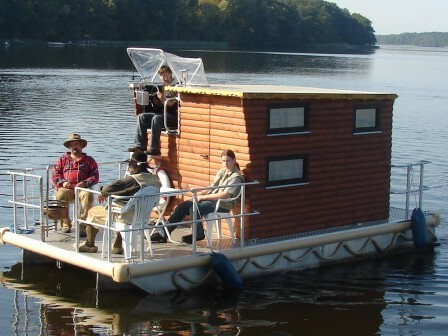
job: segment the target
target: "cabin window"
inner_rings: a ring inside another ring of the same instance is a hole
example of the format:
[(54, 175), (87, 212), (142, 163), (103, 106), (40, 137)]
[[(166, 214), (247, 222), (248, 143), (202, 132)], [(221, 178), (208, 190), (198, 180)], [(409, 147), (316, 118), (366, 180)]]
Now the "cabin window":
[(267, 171), (266, 183), (267, 187), (282, 187), (306, 183), (308, 182), (308, 155), (295, 155), (293, 156), (286, 156), (269, 158), (267, 162), (267, 166), (266, 173)]
[(304, 106), (284, 106), (282, 107), (272, 107), (268, 109), (268, 135), (281, 135), (286, 134), (308, 132), (308, 109)]
[(378, 132), (380, 131), (380, 127), (379, 108), (375, 107), (359, 107), (355, 108), (354, 115), (354, 133)]

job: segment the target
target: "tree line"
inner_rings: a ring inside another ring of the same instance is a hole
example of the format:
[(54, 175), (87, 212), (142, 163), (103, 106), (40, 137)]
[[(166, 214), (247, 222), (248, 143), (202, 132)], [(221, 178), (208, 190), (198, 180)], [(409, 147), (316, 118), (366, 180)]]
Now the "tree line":
[(407, 33), (387, 35), (378, 35), (377, 40), (379, 44), (390, 45), (407, 45), (412, 46), (435, 47), (444, 47), (448, 46), (448, 32), (427, 32), (425, 33)]
[(336, 4), (321, 0), (84, 0), (1, 0), (0, 5), (0, 40), (21, 40), (66, 41), (87, 40), (131, 41), (154, 40), (203, 41), (226, 43), (230, 48), (292, 50), (304, 45), (334, 43), (353, 45), (373, 46), (377, 42), (370, 20), (358, 14), (351, 14), (348, 10), (339, 8)]

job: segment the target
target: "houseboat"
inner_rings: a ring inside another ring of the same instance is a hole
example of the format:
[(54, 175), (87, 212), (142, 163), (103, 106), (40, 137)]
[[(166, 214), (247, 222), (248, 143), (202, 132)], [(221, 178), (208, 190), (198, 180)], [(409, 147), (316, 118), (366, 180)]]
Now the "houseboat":
[[(435, 229), (440, 221), (438, 214), (422, 210), (424, 166), (429, 162), (423, 161), (397, 166), (391, 165), (392, 117), (395, 94), (287, 86), (253, 85), (213, 85), (208, 82), (201, 59), (183, 58), (157, 49), (128, 48), (128, 53), (141, 77), (139, 82), (130, 84), (134, 99), (136, 114), (144, 112), (150, 95), (161, 89), (172, 92), (171, 98), (178, 106), (178, 127), (167, 125), (161, 139), (161, 156), (151, 158), (158, 171), (163, 168), (165, 184), (159, 195), (162, 202), (156, 206), (144, 226), (128, 229), (134, 239), (126, 256), (110, 254), (110, 244), (100, 245), (98, 253), (78, 253), (79, 239), (76, 233), (64, 234), (53, 224), (50, 212), (51, 189), (49, 182), (50, 167), (40, 172), (36, 170), (12, 171), (14, 224), (0, 230), (0, 242), (24, 249), (24, 263), (53, 262), (70, 264), (97, 273), (97, 289), (108, 288), (137, 287), (149, 293), (157, 294), (179, 289), (186, 290), (212, 284), (235, 287), (235, 281), (277, 272), (300, 270), (321, 265), (413, 249), (419, 250), (430, 248), (436, 241)], [(150, 243), (149, 233), (166, 227), (166, 216), (177, 204), (209, 185), (221, 164), (221, 152), (231, 148), (236, 154), (244, 179), (237, 207), (229, 215), (205, 220), (208, 238), (189, 245), (181, 243), (179, 233), (189, 232), (199, 214), (195, 210), (191, 220), (182, 223), (183, 227), (165, 244)], [(391, 171), (402, 168), (404, 204), (401, 208), (391, 207)], [(179, 85), (161, 88), (157, 73), (163, 64), (170, 67)], [(99, 238), (110, 242), (111, 232), (119, 230), (108, 223)], [(409, 200), (414, 193), (420, 198), (417, 207), (412, 211)], [(419, 174), (416, 187), (410, 183), (413, 173)], [(39, 189), (31, 195), (31, 185)], [(80, 221), (73, 212), (78, 228)], [(124, 163), (118, 163), (120, 173)]]

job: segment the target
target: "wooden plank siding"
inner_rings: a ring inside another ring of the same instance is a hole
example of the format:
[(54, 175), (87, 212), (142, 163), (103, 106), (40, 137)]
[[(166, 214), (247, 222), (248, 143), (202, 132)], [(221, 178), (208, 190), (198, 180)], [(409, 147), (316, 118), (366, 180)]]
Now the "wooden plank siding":
[[(272, 237), (387, 218), (389, 213), (389, 194), (393, 97), (379, 98), (374, 94), (362, 99), (348, 99), (345, 95), (338, 99), (332, 98), (312, 99), (254, 99), (198, 93), (181, 93), (179, 135), (162, 135), (163, 165), (176, 188), (188, 188), (208, 186), (221, 164), (221, 151), (232, 148), (247, 180), (259, 180), (258, 185), (248, 187), (246, 193), (246, 210), (260, 210), (260, 215), (246, 219), (245, 239)], [(266, 188), (266, 174), (267, 160), (273, 157), (306, 154), (309, 161), (308, 182), (294, 186)], [(268, 107), (285, 106), (285, 103), (306, 106), (309, 112), (309, 133), (275, 136), (268, 136)], [(354, 108), (366, 106), (379, 107), (381, 131), (354, 135), (353, 125)], [(239, 232), (237, 224), (234, 229)]]

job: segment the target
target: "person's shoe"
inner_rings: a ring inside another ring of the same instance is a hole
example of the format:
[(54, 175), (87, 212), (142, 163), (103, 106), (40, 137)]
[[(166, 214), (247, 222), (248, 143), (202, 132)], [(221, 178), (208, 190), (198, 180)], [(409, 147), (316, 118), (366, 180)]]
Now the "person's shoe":
[(148, 151), (146, 151), (146, 154), (150, 156), (159, 156), (161, 155), (161, 151), (158, 149), (151, 149)]
[[(182, 242), (189, 244), (192, 244), (193, 236), (194, 235), (190, 234), (182, 237)], [(196, 240), (197, 241), (203, 240), (205, 237), (205, 235), (203, 234), (201, 235), (197, 235)]]
[(124, 251), (122, 247), (114, 247), (111, 249), (111, 253), (113, 254), (117, 254), (121, 255), (125, 252)]
[(153, 233), (155, 234), (151, 235), (151, 242), (160, 243), (167, 243), (167, 238), (166, 236), (162, 236), (158, 233)]
[(133, 146), (135, 147), (131, 147), (126, 150), (129, 152), (144, 151), (144, 148), (137, 146)]
[(93, 247), (87, 246), (84, 242), (84, 244), (79, 246), (79, 252), (90, 253), (96, 253), (98, 251), (98, 247), (96, 246), (91, 246)]
[(63, 225), (61, 229), (61, 232), (64, 233), (70, 233), (71, 231), (71, 227), (67, 225)]

